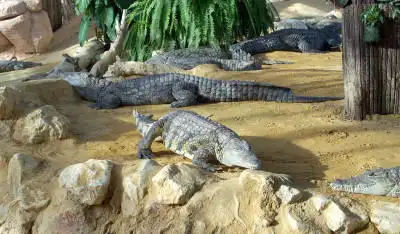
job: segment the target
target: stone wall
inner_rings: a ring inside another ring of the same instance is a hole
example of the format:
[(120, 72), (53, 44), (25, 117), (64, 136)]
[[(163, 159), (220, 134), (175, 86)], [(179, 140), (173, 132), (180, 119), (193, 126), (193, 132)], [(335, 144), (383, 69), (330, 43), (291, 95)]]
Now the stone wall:
[(41, 53), (46, 51), (53, 37), (53, 34), (48, 14), (45, 10), (42, 9), (42, 0), (0, 0), (0, 52), (4, 51), (7, 48), (14, 46), (16, 51), (26, 53)]

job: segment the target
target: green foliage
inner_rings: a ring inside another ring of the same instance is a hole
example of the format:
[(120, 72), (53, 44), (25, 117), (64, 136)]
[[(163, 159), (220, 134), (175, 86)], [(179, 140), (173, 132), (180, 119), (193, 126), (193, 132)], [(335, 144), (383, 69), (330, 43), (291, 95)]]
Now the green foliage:
[(373, 25), (365, 25), (364, 28), (364, 37), (363, 37), (365, 42), (370, 42), (368, 43), (377, 42), (381, 40), (380, 31), (380, 30), (379, 26)]
[(103, 36), (104, 41), (107, 43), (115, 39), (116, 35), (115, 26), (116, 20), (118, 20), (122, 14), (122, 10), (128, 8), (135, 0), (75, 0), (76, 8), (76, 15), (83, 15), (81, 21), (79, 36), (79, 40), (81, 47), (88, 38), (88, 32), (93, 21), (96, 26), (97, 36)]
[(384, 21), (385, 19), (382, 10), (376, 5), (371, 5), (373, 6), (369, 6), (366, 10), (365, 9), (361, 15), (361, 19), (364, 24), (373, 26), (377, 26), (381, 25)]
[(127, 18), (131, 28), (128, 34), (126, 44), (126, 49), (130, 49), (133, 60), (145, 60), (150, 56), (150, 52), (158, 49), (168, 50), (182, 48), (205, 46), (220, 47), (226, 48), (234, 42), (234, 40), (258, 36), (267, 33), (268, 27), (272, 29), (274, 19), (278, 18), (278, 14), (273, 5), (265, 0), (164, 0), (160, 1), (154, 0), (138, 0), (133, 3), (129, 9), (131, 11)]
[(377, 0), (377, 3), (383, 4), (387, 4), (392, 7), (392, 12), (391, 17), (394, 18), (400, 17), (400, 0)]

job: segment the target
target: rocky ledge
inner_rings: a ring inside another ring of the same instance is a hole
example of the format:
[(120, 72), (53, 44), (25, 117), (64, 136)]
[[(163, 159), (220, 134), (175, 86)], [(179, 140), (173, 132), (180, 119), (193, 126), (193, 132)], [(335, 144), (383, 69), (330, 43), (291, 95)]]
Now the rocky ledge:
[[(72, 233), (76, 234), (97, 233), (319, 233), (355, 233), (368, 227), (380, 233), (400, 233), (400, 204), (374, 201), (369, 204), (360, 202), (345, 196), (327, 196), (302, 190), (291, 185), (288, 176), (270, 173), (262, 171), (246, 170), (230, 179), (224, 179), (215, 174), (206, 172), (192, 165), (182, 163), (162, 165), (150, 159), (123, 164), (114, 163), (108, 160), (91, 160), (55, 170), (51, 163), (41, 159), (21, 154), (16, 154), (8, 160), (8, 166), (9, 203), (0, 204), (0, 233)], [(8, 167), (5, 162), (2, 167)], [(53, 173), (47, 172), (54, 169)]]

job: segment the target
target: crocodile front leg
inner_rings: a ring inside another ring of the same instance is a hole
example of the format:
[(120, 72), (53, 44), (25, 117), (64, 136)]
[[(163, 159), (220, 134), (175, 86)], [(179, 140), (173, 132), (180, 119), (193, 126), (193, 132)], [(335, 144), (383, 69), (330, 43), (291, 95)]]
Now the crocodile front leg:
[(161, 136), (162, 128), (166, 120), (165, 118), (162, 118), (155, 122), (154, 122), (147, 132), (139, 142), (138, 145), (137, 157), (141, 159), (149, 159), (153, 157), (153, 153), (150, 148), (153, 141), (159, 136)]
[(189, 106), (194, 105), (198, 103), (197, 99), (198, 97), (197, 93), (196, 88), (191, 85), (187, 83), (182, 82), (178, 82), (180, 83), (175, 84), (172, 89), (172, 94), (176, 101), (171, 103), (170, 106), (172, 108), (176, 108)]
[(88, 105), (90, 108), (97, 109), (113, 109), (117, 108), (121, 105), (121, 101), (119, 97), (113, 94), (108, 94), (101, 97), (99, 97), (96, 103), (92, 103)]
[(209, 163), (207, 162), (212, 158), (212, 154), (213, 155), (211, 150), (207, 148), (200, 148), (193, 152), (194, 158), (193, 156), (192, 162), (193, 164), (202, 168), (208, 171), (215, 172), (216, 170), (216, 166)]

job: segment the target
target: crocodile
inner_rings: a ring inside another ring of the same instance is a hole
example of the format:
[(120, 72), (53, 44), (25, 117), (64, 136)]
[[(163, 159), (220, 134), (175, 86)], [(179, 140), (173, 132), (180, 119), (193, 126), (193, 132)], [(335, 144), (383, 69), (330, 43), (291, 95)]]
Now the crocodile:
[(30, 68), (38, 66), (42, 66), (42, 63), (31, 62), (27, 61), (18, 61), (16, 57), (13, 57), (9, 60), (0, 60), (0, 73), (18, 70), (23, 70), (27, 68)]
[[(137, 155), (141, 159), (148, 159), (153, 157), (153, 153), (151, 150), (151, 145), (155, 138), (161, 136), (166, 148), (178, 154), (191, 159), (193, 164), (209, 171), (215, 171), (216, 167), (207, 161), (215, 159), (227, 166), (238, 166), (250, 169), (260, 169), (261, 162), (257, 157), (250, 145), (239, 137), (235, 132), (222, 124), (191, 111), (181, 110), (176, 111), (170, 112), (159, 119), (151, 123), (150, 127), (145, 130), (140, 128), (146, 125), (139, 125), (139, 131), (143, 133), (143, 138), (139, 141)], [(134, 109), (133, 114), (135, 119), (140, 118), (145, 120), (147, 116), (143, 116)]]
[[(60, 78), (70, 83), (79, 93), (82, 98), (94, 102), (88, 106), (95, 109), (112, 109), (121, 106), (129, 106), (155, 104), (170, 104), (170, 107), (176, 108), (194, 105), (201, 103), (206, 103), (244, 101), (257, 101), (296, 102), (301, 103), (320, 102), (338, 100), (344, 99), (341, 97), (322, 97), (296, 96), (290, 88), (278, 86), (268, 83), (254, 82), (235, 80), (219, 80), (184, 74), (176, 73), (168, 73), (145, 76), (140, 78), (130, 79), (115, 82), (104, 79), (99, 79), (86, 72), (82, 72), (64, 73), (60, 72), (55, 78)], [(27, 78), (26, 81), (31, 79)]]
[(61, 72), (76, 72), (80, 70), (79, 65), (79, 59), (71, 56), (67, 54), (62, 54), (62, 55), (64, 58), (61, 62), (49, 71), (45, 73), (36, 74), (31, 76), (29, 79), (36, 79), (49, 77), (56, 76)]
[(224, 70), (237, 71), (260, 70), (262, 64), (266, 65), (279, 64), (291, 64), (294, 62), (289, 62), (277, 60), (265, 60), (261, 61), (253, 57), (249, 56), (245, 58), (243, 56), (240, 60), (232, 59), (232, 55), (229, 51), (225, 51), (221, 49), (204, 47), (199, 48), (187, 48), (169, 51), (154, 56), (146, 61), (146, 63), (151, 64), (163, 64), (187, 70), (192, 69), (197, 66), (201, 64), (215, 64)]
[(229, 49), (232, 54), (232, 59), (245, 60), (251, 56), (257, 54), (275, 51), (294, 51), (306, 53), (322, 53), (333, 47), (337, 47), (340, 45), (341, 41), (340, 33), (338, 33), (337, 25), (333, 24), (329, 24), (319, 29), (284, 29), (278, 30), (266, 35), (231, 45)]
[(393, 197), (400, 197), (400, 166), (390, 168), (379, 168), (370, 170), (366, 170), (363, 174), (347, 179), (339, 179), (334, 181), (330, 183), (330, 187), (335, 190), (343, 191), (352, 193), (356, 193), (376, 195), (386, 196)]

